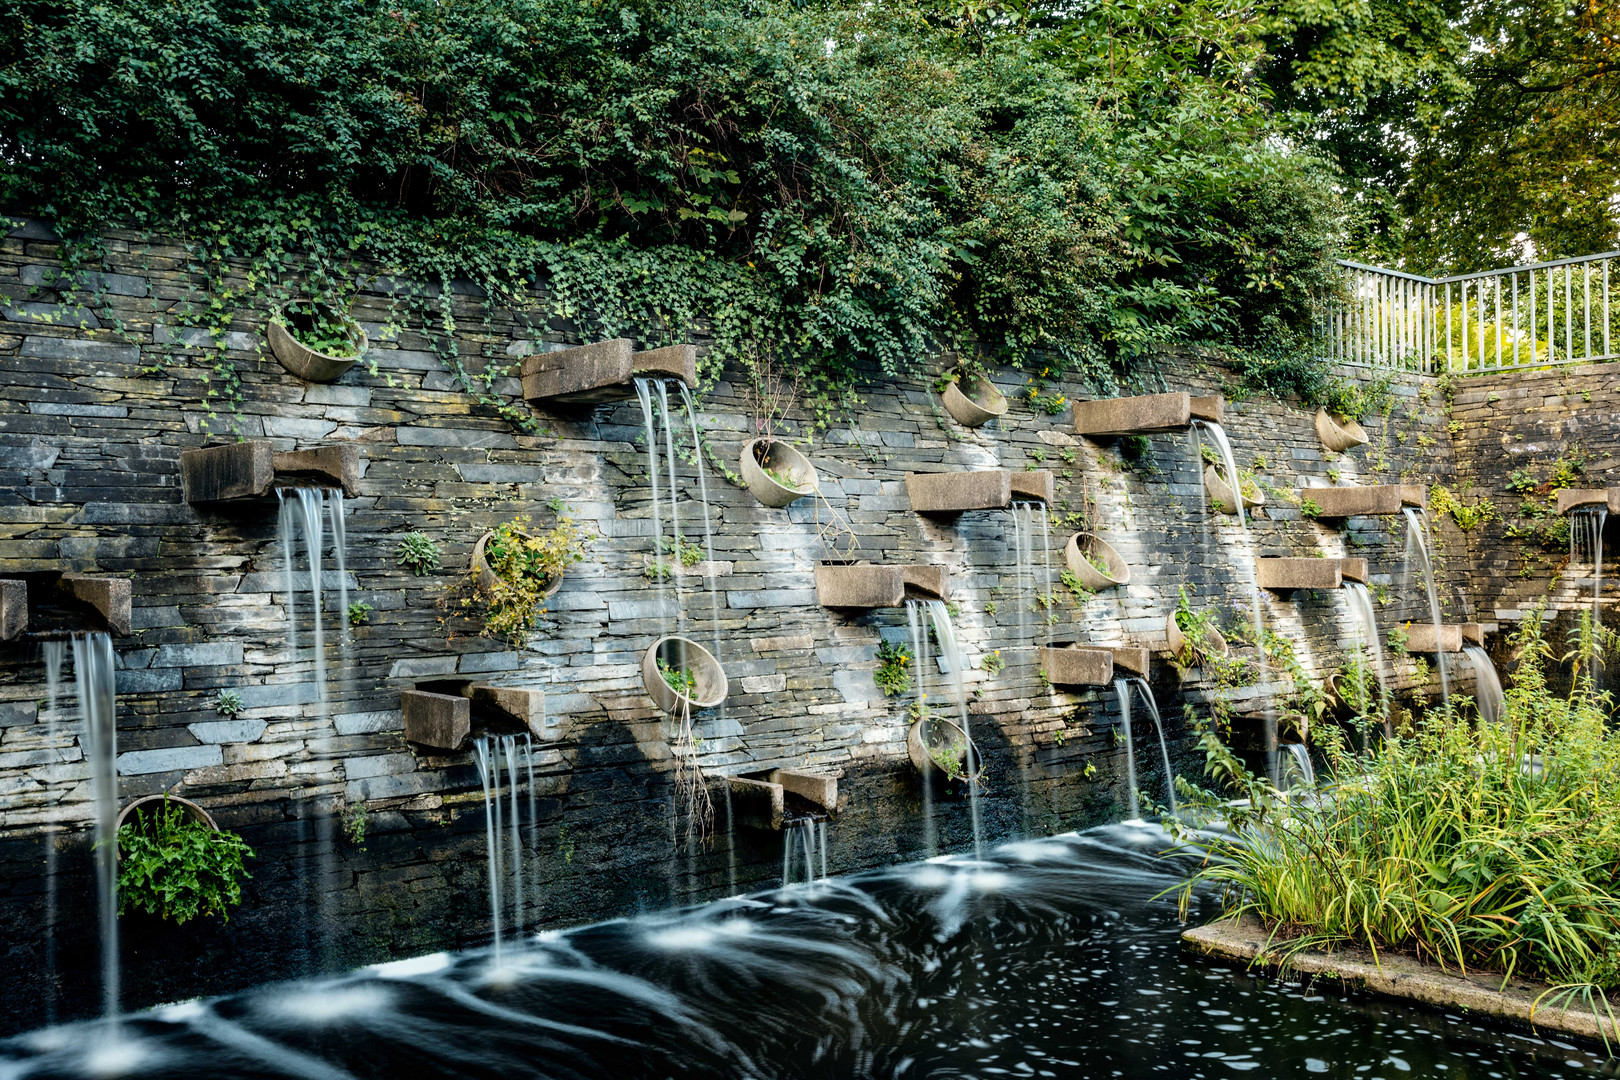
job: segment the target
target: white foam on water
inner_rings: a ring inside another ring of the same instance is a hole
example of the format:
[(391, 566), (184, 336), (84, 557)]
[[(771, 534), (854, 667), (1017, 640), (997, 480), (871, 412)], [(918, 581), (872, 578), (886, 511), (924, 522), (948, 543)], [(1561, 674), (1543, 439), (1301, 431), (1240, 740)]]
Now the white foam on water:
[(330, 1024), (361, 1016), (375, 1016), (392, 1008), (394, 999), (391, 993), (375, 985), (344, 986), (311, 988), (293, 991), (272, 998), (265, 1003), (266, 1012), (280, 1019), (315, 1026)]
[(912, 885), (922, 888), (937, 889), (947, 887), (953, 876), (942, 867), (936, 864), (925, 864), (907, 874), (907, 879)]
[(150, 1065), (156, 1055), (147, 1047), (129, 1040), (115, 1037), (98, 1043), (84, 1058), (84, 1073), (94, 1077), (116, 1077), (129, 1076)]
[(1009, 886), (1012, 881), (1011, 875), (998, 871), (975, 871), (967, 875), (969, 885), (978, 892), (1000, 892)]
[(665, 928), (647, 933), (645, 940), (651, 946), (669, 951), (692, 951), (704, 949), (713, 945), (719, 935), (713, 926), (704, 925), (700, 926), (681, 926)]
[(372, 965), (366, 969), (379, 977), (394, 979), (407, 979), (437, 973), (450, 967), (453, 961), (448, 952), (437, 952), (416, 957)]

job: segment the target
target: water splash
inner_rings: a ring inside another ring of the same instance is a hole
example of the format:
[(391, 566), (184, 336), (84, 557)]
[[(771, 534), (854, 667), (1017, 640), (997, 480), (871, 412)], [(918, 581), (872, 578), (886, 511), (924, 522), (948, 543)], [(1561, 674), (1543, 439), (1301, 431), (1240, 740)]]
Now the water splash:
[(1499, 675), (1486, 651), (1479, 646), (1469, 645), (1463, 649), (1475, 670), (1476, 681), (1475, 702), (1481, 721), (1490, 724), (1498, 723), (1502, 717), (1505, 705), (1505, 695)]
[(95, 825), (95, 862), (102, 968), (103, 1010), (106, 1019), (115, 1022), (119, 1012), (120, 990), (119, 947), (117, 900), (117, 857), (116, 820), (120, 809), (117, 777), (116, 668), (110, 635), (101, 631), (72, 638), (75, 681), (81, 722), (81, 744), (89, 766)]
[(1404, 507), (1403, 512), (1407, 524), (1406, 537), (1406, 560), (1409, 568), (1414, 551), (1418, 556), (1423, 574), (1428, 606), (1435, 633), (1436, 657), (1436, 667), (1440, 679), (1443, 704), (1449, 704), (1449, 684), (1447, 654), (1440, 649), (1442, 618), (1432, 566), (1426, 541), (1426, 513), (1419, 507)]

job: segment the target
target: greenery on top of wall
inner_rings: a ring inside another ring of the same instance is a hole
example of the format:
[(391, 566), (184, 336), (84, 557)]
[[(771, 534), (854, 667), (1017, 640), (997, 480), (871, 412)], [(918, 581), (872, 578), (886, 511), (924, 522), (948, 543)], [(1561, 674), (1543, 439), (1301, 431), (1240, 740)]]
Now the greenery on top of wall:
[[(1327, 168), (1279, 127), (1253, 74), (1262, 54), (1246, 22), (1194, 7), (1158, 10), (1108, 1), (1083, 14), (995, 19), (984, 4), (884, 4), (531, 0), (306, 4), (277, 0), (128, 1), (8, 0), (0, 37), (11, 61), (0, 70), (0, 207), (50, 218), (82, 240), (70, 258), (92, 267), (98, 231), (111, 224), (181, 235), (200, 283), (189, 314), (222, 338), (233, 310), (305, 296), (347, 302), (363, 264), (430, 285), (393, 290), (398, 325), (427, 334), (449, 368), (486, 407), (532, 429), (532, 417), (494, 392), (504, 356), (471, 373), (456, 349), (449, 286), (461, 280), (540, 329), (554, 316), (573, 321), (586, 338), (623, 334), (654, 344), (713, 334), (708, 370), (762, 347), (808, 375), (806, 395), (847, 387), (867, 364), (893, 378), (947, 345), (979, 342), (988, 359), (1074, 371), (1107, 386), (1168, 344), (1201, 343), (1298, 362), (1310, 292), (1329, 288), (1344, 216)], [(219, 361), (214, 399), (234, 407), (241, 393), (232, 364)], [(538, 283), (550, 310), (535, 311), (526, 299)]]

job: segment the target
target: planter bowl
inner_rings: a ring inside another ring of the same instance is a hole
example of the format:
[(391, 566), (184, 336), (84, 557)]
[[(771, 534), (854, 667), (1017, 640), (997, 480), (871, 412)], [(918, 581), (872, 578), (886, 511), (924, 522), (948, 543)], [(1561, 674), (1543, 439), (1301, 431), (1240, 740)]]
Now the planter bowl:
[[(289, 373), (311, 382), (331, 382), (340, 377), (361, 358), (369, 344), (366, 332), (350, 317), (343, 317), (350, 329), (350, 335), (356, 347), (351, 357), (338, 357), (318, 352), (303, 345), (291, 333), (306, 316), (302, 317), (295, 311), (285, 310), (270, 320), (267, 329), (267, 337), (272, 353)], [(318, 304), (330, 318), (336, 314), (332, 308)]]
[[(1188, 660), (1192, 645), (1185, 633), (1178, 625), (1174, 612), (1166, 616), (1166, 637), (1169, 651), (1184, 662)], [(1207, 655), (1224, 657), (1228, 655), (1230, 647), (1225, 638), (1216, 627), (1211, 626), (1208, 630), (1203, 645), (1204, 650)]]
[(943, 404), (949, 414), (960, 424), (970, 427), (978, 427), (1007, 413), (1008, 403), (1005, 397), (988, 378), (970, 375), (957, 369), (956, 378), (949, 383), (942, 395)]
[(977, 747), (958, 724), (950, 721), (930, 716), (917, 719), (911, 724), (907, 738), (908, 757), (915, 768), (926, 778), (938, 768), (929, 752), (930, 747), (961, 744), (963, 751), (959, 760), (963, 765), (963, 774), (970, 780), (977, 780), (982, 768), (982, 759)]
[[(193, 801), (172, 794), (167, 796), (168, 803), (179, 807), (187, 818), (194, 822), (204, 825), (211, 831), (218, 831), (217, 824), (208, 811)], [(130, 820), (137, 810), (160, 811), (166, 796), (160, 794), (139, 798), (126, 805), (120, 812), (116, 820), (115, 832)]]
[[(812, 463), (804, 454), (779, 439), (764, 443), (763, 462), (758, 453), (763, 440), (748, 441), (742, 448), (739, 461), (741, 474), (749, 491), (763, 505), (775, 508), (785, 507), (800, 498), (813, 494), (818, 487), (819, 479)], [(793, 487), (780, 483), (765, 471), (767, 467), (788, 475), (794, 482)]]
[[(476, 578), (479, 589), (489, 594), (499, 582), (499, 578), (490, 567), (485, 555), (485, 549), (488, 542), (494, 535), (493, 531), (486, 531), (475, 544), (471, 560), (471, 568)], [(549, 580), (542, 594), (542, 598), (549, 598), (559, 591), (563, 581), (564, 574), (559, 574)]]
[[(647, 692), (659, 709), (667, 714), (678, 715), (689, 710), (713, 708), (721, 704), (728, 694), (728, 680), (718, 660), (702, 646), (686, 638), (671, 636), (657, 639), (645, 652), (641, 664), (642, 675)], [(657, 666), (660, 659), (674, 667), (687, 671), (694, 677), (694, 686), (688, 694), (680, 694), (669, 685)]]
[[(1229, 515), (1236, 515), (1236, 508), (1230, 488), (1219, 471), (1213, 465), (1206, 465), (1204, 473), (1204, 483), (1210, 502), (1219, 512)], [(1255, 484), (1253, 494), (1245, 493), (1242, 497), (1243, 505), (1249, 509), (1266, 504), (1264, 492)]]
[(1345, 417), (1335, 417), (1324, 408), (1319, 408), (1315, 416), (1315, 429), (1321, 443), (1328, 450), (1342, 453), (1358, 445), (1363, 445), (1369, 443), (1369, 437), (1363, 427), (1353, 419)]
[[(1065, 549), (1065, 558), (1068, 568), (1092, 592), (1127, 584), (1130, 579), (1129, 567), (1117, 551), (1099, 537), (1091, 533), (1077, 532), (1070, 536)], [(1086, 558), (1087, 553), (1099, 557), (1107, 567), (1107, 573), (1102, 572)]]

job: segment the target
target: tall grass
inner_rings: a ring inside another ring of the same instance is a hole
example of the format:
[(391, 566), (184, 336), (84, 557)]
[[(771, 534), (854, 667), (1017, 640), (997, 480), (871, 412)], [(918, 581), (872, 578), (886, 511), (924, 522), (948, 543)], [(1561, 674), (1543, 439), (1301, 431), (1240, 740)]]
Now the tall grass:
[(1583, 659), (1592, 655), (1594, 631), (1584, 622), (1577, 646), (1564, 658), (1576, 664), (1574, 687), (1567, 697), (1550, 691), (1544, 673), (1553, 656), (1538, 617), (1526, 618), (1514, 640), (1519, 660), (1501, 724), (1483, 725), (1450, 710), (1435, 710), (1405, 734), (1383, 740), (1370, 755), (1355, 755), (1344, 740), (1328, 735), (1325, 750), (1332, 776), (1316, 799), (1285, 798), (1249, 772), (1212, 732), (1204, 736), (1208, 772), (1250, 795), (1251, 806), (1223, 811), (1233, 829), (1228, 837), (1198, 840), (1212, 856), (1187, 889), (1210, 884), (1220, 891), (1228, 915), (1256, 914), (1290, 950), (1348, 943), (1409, 953), (1449, 969), (1536, 977), (1590, 1003), (1620, 983), (1620, 738), (1608, 727), (1611, 699), (1595, 689)]

